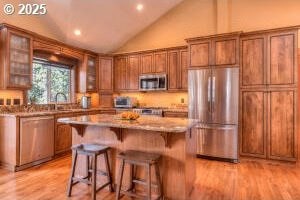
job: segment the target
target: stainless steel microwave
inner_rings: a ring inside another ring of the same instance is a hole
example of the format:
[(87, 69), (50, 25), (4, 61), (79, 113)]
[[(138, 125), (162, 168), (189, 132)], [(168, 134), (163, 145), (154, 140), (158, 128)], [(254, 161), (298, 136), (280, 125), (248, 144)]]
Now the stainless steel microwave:
[(139, 78), (139, 90), (142, 91), (152, 91), (167, 90), (167, 75), (165, 74), (150, 74), (148, 75), (140, 75)]
[(132, 108), (137, 106), (137, 99), (133, 97), (122, 96), (118, 96), (114, 98), (114, 104), (115, 108)]

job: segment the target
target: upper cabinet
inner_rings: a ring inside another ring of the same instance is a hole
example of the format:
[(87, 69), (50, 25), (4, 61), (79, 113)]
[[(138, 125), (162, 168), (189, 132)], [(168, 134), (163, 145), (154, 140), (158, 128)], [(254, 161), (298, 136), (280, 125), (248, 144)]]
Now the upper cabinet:
[(189, 65), (192, 67), (206, 67), (210, 65), (210, 53), (212, 52), (211, 49), (211, 41), (207, 40), (202, 41), (201, 39), (201, 41), (197, 41), (193, 42), (189, 45), (190, 51), (190, 61)]
[(82, 93), (91, 92), (89, 93), (97, 92), (98, 90), (97, 85), (98, 87), (98, 75), (97, 77), (98, 69), (98, 63), (97, 56), (95, 55), (85, 54), (84, 57), (83, 61), (79, 67), (78, 72), (78, 83), (79, 89), (78, 87), (78, 92)]
[(292, 31), (290, 32), (272, 33), (268, 35), (269, 47), (269, 56), (270, 54), (269, 63), (270, 63), (268, 71), (269, 71), (269, 75), (268, 80), (269, 84), (276, 85), (281, 84), (285, 84), (287, 85), (296, 83), (295, 82), (296, 68), (297, 66), (295, 61), (297, 57), (297, 41), (296, 39), (297, 35), (297, 31)]
[(0, 87), (3, 89), (19, 89), (23, 90), (30, 88), (32, 84), (32, 59), (33, 55), (32, 44), (32, 37), (28, 34), (7, 28), (3, 28), (1, 31), (1, 44), (2, 44), (1, 48), (2, 52), (0, 60), (1, 64), (0, 74), (1, 76)]
[(241, 37), (241, 87), (255, 87), (264, 85), (268, 85), (271, 87), (284, 86), (291, 86), (296, 84), (297, 51), (297, 30), (292, 30), (288, 31), (274, 31), (251, 34)]
[(101, 93), (103, 92), (108, 93), (112, 93), (113, 91), (113, 58), (111, 57), (99, 57), (99, 71), (98, 75), (99, 79), (99, 92)]
[(214, 66), (218, 67), (227, 66), (239, 66), (239, 38), (240, 32), (235, 32), (237, 33), (232, 33), (212, 36), (187, 39), (189, 46), (189, 63), (188, 63), (190, 67), (205, 67)]
[(172, 50), (168, 51), (168, 63), (168, 90), (187, 90), (187, 73), (188, 75), (187, 68), (187, 51), (185, 47), (184, 49)]
[(213, 54), (212, 65), (219, 66), (238, 66), (239, 64), (239, 36), (229, 36), (227, 37), (217, 38), (213, 40)]
[(159, 51), (154, 53), (154, 65), (152, 67), (152, 73), (166, 73), (167, 69), (167, 51)]
[(140, 60), (141, 58), (139, 54), (131, 54), (129, 55), (119, 56), (115, 58), (114, 67), (114, 89), (119, 92), (122, 91), (138, 91), (139, 87), (139, 83), (140, 65)]
[(137, 53), (137, 55), (129, 55), (128, 58), (128, 62), (126, 72), (126, 89), (129, 90), (138, 90), (139, 88), (139, 77), (140, 61), (140, 57)]
[(253, 36), (241, 37), (241, 49), (240, 47), (241, 54), (241, 85), (244, 86), (252, 86), (250, 85), (257, 86), (262, 85), (266, 83), (266, 68), (265, 66), (267, 65), (266, 61), (267, 61), (266, 57), (267, 43), (266, 45), (267, 40), (265, 35), (257, 35)]
[(140, 72), (142, 74), (152, 73), (153, 59), (153, 53), (144, 53), (141, 55), (141, 59)]
[(116, 57), (114, 60), (114, 89), (115, 91), (119, 91), (126, 90), (126, 75), (127, 61), (127, 57), (125, 56), (119, 56), (121, 57)]

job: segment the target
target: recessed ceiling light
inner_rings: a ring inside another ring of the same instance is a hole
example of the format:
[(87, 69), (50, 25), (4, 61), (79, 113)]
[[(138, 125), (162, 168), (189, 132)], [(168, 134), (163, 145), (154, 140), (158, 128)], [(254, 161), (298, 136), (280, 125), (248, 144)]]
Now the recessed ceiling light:
[(75, 28), (74, 33), (76, 36), (80, 36), (81, 35), (81, 31), (78, 29), (76, 29)]
[(137, 4), (136, 8), (138, 11), (142, 11), (144, 7), (143, 4)]

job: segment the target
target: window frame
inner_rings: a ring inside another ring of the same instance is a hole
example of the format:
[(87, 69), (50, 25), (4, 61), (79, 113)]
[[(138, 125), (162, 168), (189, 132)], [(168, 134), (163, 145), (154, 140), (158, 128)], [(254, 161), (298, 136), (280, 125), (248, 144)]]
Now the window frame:
[[(61, 68), (68, 69), (69, 71), (69, 88), (68, 92), (69, 96), (66, 102), (62, 102), (67, 104), (73, 102), (74, 96), (73, 84), (74, 75), (73, 71), (72, 66), (67, 65), (69, 64), (55, 62), (40, 58), (34, 58), (32, 62), (32, 68), (35, 63), (36, 63), (40, 64), (44, 66), (46, 65), (47, 71), (47, 76), (46, 74), (47, 80), (46, 86), (47, 88), (47, 102), (45, 103), (37, 103), (40, 104), (51, 104), (56, 103), (55, 101), (51, 101), (51, 94), (52, 96), (51, 89), (51, 68)], [(28, 94), (30, 90), (28, 90), (27, 93), (27, 101), (30, 102), (30, 95)], [(32, 71), (32, 75), (33, 77), (33, 73)]]

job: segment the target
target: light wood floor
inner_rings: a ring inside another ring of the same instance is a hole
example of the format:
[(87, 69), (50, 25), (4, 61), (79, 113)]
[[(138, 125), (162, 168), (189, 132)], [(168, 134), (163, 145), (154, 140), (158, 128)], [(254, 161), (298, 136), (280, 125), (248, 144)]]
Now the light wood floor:
[[(224, 199), (233, 200), (257, 200), (261, 199), (266, 200), (278, 200), (282, 199), (289, 200), (300, 200), (300, 166), (293, 164), (270, 164), (263, 162), (251, 161), (243, 159), (240, 164), (233, 164), (215, 161), (211, 161), (199, 159), (197, 162), (197, 180), (193, 199), (198, 200), (202, 199), (213, 200), (220, 200)], [(55, 199), (60, 200), (67, 199), (65, 195), (66, 185), (69, 174), (71, 160), (70, 157), (64, 157), (47, 163), (37, 167), (32, 168), (16, 173), (9, 172), (0, 168), (0, 200), (9, 200), (18, 199), (27, 200), (44, 199), (42, 200)], [(74, 187), (72, 199), (90, 199), (89, 191), (88, 187), (83, 184), (79, 184)], [(102, 190), (97, 194), (98, 199), (110, 200), (114, 199), (115, 195)]]

